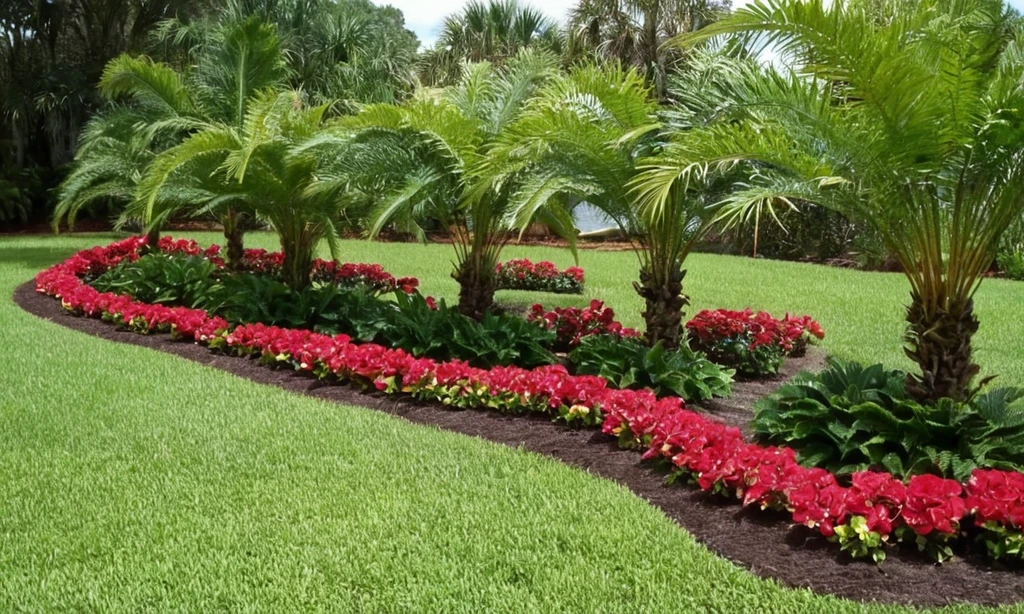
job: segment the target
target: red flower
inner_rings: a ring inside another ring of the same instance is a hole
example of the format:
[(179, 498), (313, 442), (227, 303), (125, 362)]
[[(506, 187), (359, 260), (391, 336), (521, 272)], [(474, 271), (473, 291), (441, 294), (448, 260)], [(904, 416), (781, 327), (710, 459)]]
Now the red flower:
[(920, 535), (926, 535), (934, 531), (944, 534), (956, 534), (960, 519), (966, 514), (967, 507), (962, 495), (963, 490), (960, 484), (954, 480), (945, 479), (932, 475), (918, 475), (911, 478), (908, 484), (906, 504), (904, 508), (904, 522)]

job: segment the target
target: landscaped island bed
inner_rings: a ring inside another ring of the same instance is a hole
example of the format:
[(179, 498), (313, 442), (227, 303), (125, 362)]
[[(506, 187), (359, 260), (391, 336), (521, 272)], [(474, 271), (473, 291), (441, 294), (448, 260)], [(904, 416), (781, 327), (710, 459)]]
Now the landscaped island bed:
[[(999, 478), (1013, 485), (1020, 475), (1002, 472), (981, 472), (966, 485), (966, 497), (957, 482), (928, 476), (913, 476), (907, 486), (883, 473), (856, 474), (851, 487), (842, 486), (824, 470), (799, 467), (791, 450), (747, 444), (738, 431), (685, 409), (681, 399), (673, 397), (657, 399), (651, 392), (610, 389), (600, 377), (570, 375), (562, 367), (476, 369), (459, 362), (440, 363), (371, 344), (353, 344), (344, 336), (329, 337), (305, 331), (245, 324), (227, 332), (227, 322), (199, 310), (143, 305), (128, 298), (102, 294), (80, 282), (78, 275), (98, 273), (123, 259), (135, 257), (143, 242), (133, 239), (82, 253), (36, 278), (40, 291), (60, 296), (66, 309), (98, 317), (103, 315), (140, 332), (165, 332), (235, 354), (261, 357), (261, 361), (290, 366), (296, 370), (349, 381), (389, 393), (400, 392), (458, 407), (486, 408), (555, 415), (570, 423), (601, 424), (603, 433), (617, 437), (621, 446), (646, 449), (644, 457), (669, 459), (682, 478), (693, 479), (703, 490), (742, 497), (747, 505), (787, 508), (795, 519), (831, 537), (836, 527), (856, 526), (853, 516), (862, 514), (875, 532), (887, 536), (903, 525), (931, 541), (955, 534), (971, 512), (984, 507), (990, 520), (1002, 519), (1009, 528), (1015, 520), (998, 516), (1005, 499), (992, 497), (990, 481)], [(1015, 575), (995, 574), (995, 581), (979, 601), (992, 602), (993, 591), (1012, 591)], [(903, 594), (895, 601), (936, 602)], [(959, 588), (948, 598), (969, 600)], [(808, 581), (799, 577), (786, 579), (798, 585)], [(954, 574), (966, 569), (961, 565), (951, 569)], [(195, 246), (184, 246), (185, 251), (199, 251)], [(913, 569), (914, 562), (901, 561)]]

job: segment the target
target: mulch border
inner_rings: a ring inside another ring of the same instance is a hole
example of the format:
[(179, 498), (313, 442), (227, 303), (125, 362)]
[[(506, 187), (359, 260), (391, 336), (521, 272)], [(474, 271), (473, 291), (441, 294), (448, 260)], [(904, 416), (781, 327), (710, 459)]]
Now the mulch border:
[[(121, 330), (99, 320), (67, 315), (56, 300), (35, 292), (33, 281), (16, 288), (12, 300), (25, 311), (62, 326), (111, 341), (147, 347), (225, 371), (248, 380), (331, 401), (380, 411), (420, 424), (424, 424), (545, 455), (620, 484), (658, 508), (710, 550), (761, 577), (776, 580), (785, 585), (863, 602), (932, 606), (960, 603), (995, 605), (1024, 601), (1024, 572), (1000, 569), (972, 556), (937, 566), (915, 553), (898, 549), (879, 568), (869, 562), (849, 560), (813, 530), (791, 525), (785, 515), (754, 510), (692, 488), (664, 486), (663, 476), (640, 462), (637, 452), (619, 449), (613, 439), (593, 430), (576, 430), (538, 416), (513, 416), (478, 410), (458, 410), (322, 382), (294, 372), (259, 366), (255, 360), (216, 354), (199, 345), (174, 341), (167, 335), (140, 335)], [(819, 353), (789, 361), (783, 375), (773, 381), (737, 382), (733, 398), (709, 404), (708, 413), (730, 423), (743, 424), (754, 400), (800, 370), (821, 364)]]

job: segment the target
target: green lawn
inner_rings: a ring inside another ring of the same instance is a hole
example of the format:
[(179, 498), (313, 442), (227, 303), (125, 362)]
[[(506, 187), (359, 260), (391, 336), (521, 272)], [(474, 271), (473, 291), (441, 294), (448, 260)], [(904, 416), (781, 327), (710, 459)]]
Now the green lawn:
[[(708, 552), (654, 508), (614, 484), (532, 454), (412, 424), (368, 410), (338, 406), (262, 386), (167, 355), (134, 346), (116, 345), (43, 322), (19, 310), (8, 297), (16, 286), (78, 249), (111, 240), (111, 236), (0, 238), (0, 328), (7, 358), (0, 374), (0, 611), (224, 610), (465, 611), (743, 611), (818, 612), (884, 610), (787, 589), (759, 579)], [(900, 305), (906, 294), (903, 278), (781, 263), (696, 255), (686, 284), (698, 307), (755, 307), (811, 313), (825, 325), (829, 351), (858, 359), (899, 363)], [(1004, 383), (1024, 384), (1024, 364), (1012, 360), (1021, 324), (1011, 309), (1024, 299), (1024, 285), (988, 281), (978, 298), (983, 327), (976, 346), (986, 371), (1002, 372)], [(395, 274), (419, 276), (427, 293), (453, 298), (457, 286), (449, 278), (449, 247), (345, 242), (351, 260), (381, 262)], [(628, 285), (636, 265), (631, 253), (581, 253), (590, 295), (606, 299), (628, 324), (638, 325), (638, 302)], [(515, 248), (508, 253), (570, 264), (570, 256), (560, 250)], [(550, 302), (555, 297), (507, 293), (501, 299)], [(270, 235), (252, 236), (249, 245), (273, 247)]]

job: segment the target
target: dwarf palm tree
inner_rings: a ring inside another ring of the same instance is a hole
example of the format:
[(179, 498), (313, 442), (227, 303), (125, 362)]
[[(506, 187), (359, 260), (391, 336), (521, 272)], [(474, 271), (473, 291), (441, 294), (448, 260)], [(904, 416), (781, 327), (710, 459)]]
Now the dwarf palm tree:
[(212, 124), (192, 134), (180, 144), (157, 155), (140, 181), (133, 208), (153, 226), (158, 227), (186, 201), (205, 210), (217, 210), (226, 202), (244, 209), (270, 225), (278, 235), (284, 256), (284, 275), (286, 283), (296, 288), (309, 286), (310, 270), (316, 247), (323, 239), (328, 242), (333, 256), (337, 255), (336, 221), (342, 201), (335, 195), (314, 189), (318, 170), (324, 162), (323, 154), (318, 151), (326, 106), (306, 108), (298, 91), (269, 91), (251, 98), (241, 129), (221, 124)]
[[(250, 19), (212, 31), (192, 70), (182, 73), (146, 57), (119, 56), (107, 64), (99, 85), (101, 93), (110, 100), (127, 100), (132, 116), (123, 109), (115, 109), (94, 119), (83, 134), (82, 146), (71, 174), (63, 186), (54, 219), (55, 226), (63, 219), (73, 220), (80, 208), (98, 199), (126, 200), (126, 188), (137, 184), (147, 160), (200, 130), (229, 126), (240, 131), (247, 115), (247, 104), (256, 93), (281, 82), (286, 74), (283, 53), (274, 28), (256, 19)], [(230, 263), (240, 260), (247, 212), (229, 199), (221, 199), (214, 211), (223, 225)], [(132, 155), (131, 164), (124, 164), (120, 173), (113, 164), (119, 156)], [(148, 207), (131, 207), (126, 211), (137, 213), (151, 208), (155, 201)], [(115, 151), (117, 138), (125, 144), (124, 152)], [(141, 219), (153, 232), (160, 230), (147, 219)], [(178, 203), (177, 211), (189, 204)], [(117, 135), (111, 132), (116, 125)]]
[(562, 35), (556, 23), (532, 7), (520, 5), (517, 0), (490, 0), (486, 3), (472, 0), (460, 12), (446, 17), (438, 40), (432, 48), (424, 53), (420, 63), (420, 75), (425, 83), (440, 86), (454, 84), (460, 80), (463, 62), (489, 62), (500, 64), (523, 49), (531, 47), (559, 53), (562, 46)]
[(737, 105), (722, 111), (725, 121), (683, 134), (658, 157), (643, 162), (645, 171), (635, 184), (642, 202), (659, 209), (674, 186), (698, 174), (742, 167), (752, 179), (747, 187), (730, 196), (728, 206), (737, 211), (781, 197), (828, 206), (872, 225), (903, 267), (911, 286), (906, 352), (921, 370), (908, 378), (908, 389), (921, 400), (968, 397), (979, 368), (973, 361), (972, 339), (979, 326), (972, 298), (991, 263), (1001, 234), (1024, 206), (1024, 49), (999, 0), (927, 0), (914, 4), (900, 3), (882, 19), (867, 3), (770, 0), (752, 4), (682, 42), (688, 43), (718, 35), (737, 34), (772, 44), (797, 67), (795, 72), (747, 71), (736, 85)]
[[(464, 314), (478, 318), (493, 305), (495, 268), (502, 249), (514, 235), (508, 215), (508, 198), (513, 186), (476, 183), (475, 176), (493, 141), (517, 116), (538, 85), (553, 75), (558, 61), (552, 56), (527, 50), (517, 55), (499, 69), (488, 63), (469, 64), (460, 83), (443, 92), (422, 91), (403, 106), (372, 105), (356, 116), (341, 123), (350, 134), (333, 180), (327, 178), (324, 183), (356, 187), (365, 193), (383, 193), (387, 195), (370, 217), (370, 236), (375, 236), (390, 224), (425, 237), (423, 221), (433, 221), (449, 232), (456, 252), (454, 277), (460, 284), (459, 308)], [(566, 233), (572, 226), (566, 212), (540, 207), (536, 213), (556, 229)]]
[[(520, 226), (526, 223), (538, 208), (568, 195), (587, 201), (609, 216), (631, 241), (640, 263), (639, 280), (633, 285), (645, 302), (644, 315), (647, 341), (677, 347), (682, 338), (682, 311), (689, 299), (682, 293), (683, 265), (691, 249), (707, 233), (715, 213), (708, 207), (714, 201), (712, 185), (700, 191), (677, 185), (665, 200), (668, 209), (652, 216), (649, 210), (637, 207), (629, 185), (639, 172), (637, 163), (644, 155), (655, 155), (662, 144), (664, 127), (681, 123), (678, 117), (665, 116), (663, 123), (644, 77), (635, 69), (616, 64), (578, 66), (541, 89), (520, 118), (498, 137), (481, 174), (494, 183), (512, 183), (516, 187), (510, 208)], [(689, 74), (690, 86), (696, 87), (704, 72), (695, 68)]]

